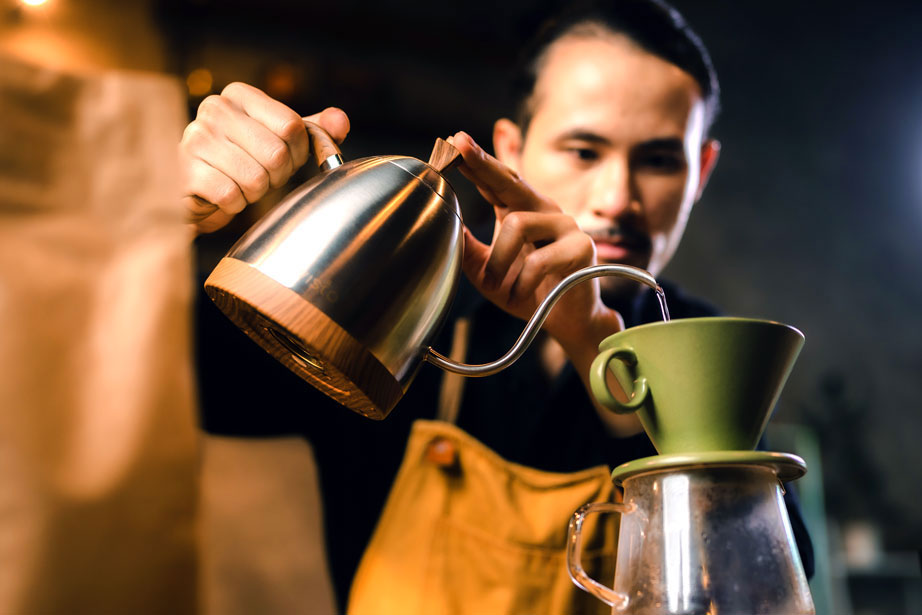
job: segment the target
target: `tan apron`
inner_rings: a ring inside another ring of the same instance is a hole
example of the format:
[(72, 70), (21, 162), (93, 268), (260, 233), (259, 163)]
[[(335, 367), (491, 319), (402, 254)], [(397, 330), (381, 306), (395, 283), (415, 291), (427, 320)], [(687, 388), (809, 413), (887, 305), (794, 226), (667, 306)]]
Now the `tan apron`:
[(64, 74), (0, 57), (0, 466), (0, 613), (190, 613), (196, 610), (195, 505), (195, 414), (189, 346), (190, 238), (179, 207), (176, 149), (185, 119), (183, 93), (175, 80), (140, 73)]
[[(614, 496), (608, 468), (601, 466), (574, 473), (549, 473), (506, 461), (454, 425), (462, 394), (463, 377), (446, 373), (440, 400), (438, 421), (418, 421), (413, 425), (405, 456), (382, 515), (353, 582), (347, 611), (348, 615), (540, 615), (610, 613), (610, 608), (576, 587), (568, 577), (565, 557), (568, 520), (576, 509), (587, 502), (608, 500)], [(617, 526), (614, 515), (588, 520), (583, 564), (594, 578), (613, 578)], [(461, 319), (456, 327), (451, 358), (462, 361), (466, 350), (468, 322)]]

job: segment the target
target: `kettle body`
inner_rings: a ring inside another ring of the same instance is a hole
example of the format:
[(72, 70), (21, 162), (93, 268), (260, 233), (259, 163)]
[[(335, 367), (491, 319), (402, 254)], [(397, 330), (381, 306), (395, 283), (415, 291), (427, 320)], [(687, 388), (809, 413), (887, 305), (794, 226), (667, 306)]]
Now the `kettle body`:
[(439, 171), (418, 159), (404, 156), (377, 156), (350, 161), (318, 175), (292, 192), (239, 239), (206, 280), (206, 292), (239, 327), (292, 371), (346, 406), (370, 418), (384, 418), (404, 393), (418, 369), (456, 291), (460, 275), (464, 226), (455, 192)]

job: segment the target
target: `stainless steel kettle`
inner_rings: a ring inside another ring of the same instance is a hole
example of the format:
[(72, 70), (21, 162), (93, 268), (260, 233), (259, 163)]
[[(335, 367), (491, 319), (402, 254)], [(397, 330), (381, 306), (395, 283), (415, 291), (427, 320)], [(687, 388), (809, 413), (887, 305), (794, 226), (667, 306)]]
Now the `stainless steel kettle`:
[(472, 377), (495, 374), (516, 360), (536, 335), (545, 317), (561, 294), (580, 281), (604, 275), (626, 276), (658, 289), (655, 279), (643, 270), (621, 265), (594, 266), (575, 273), (559, 284), (537, 310), (512, 350), (492, 364), (473, 366), (454, 362), (428, 347), (444, 319), (460, 278), (463, 241), (461, 213), (455, 192), (441, 173), (458, 158), (458, 151), (439, 138), (428, 163), (409, 156), (375, 156), (342, 163), (336, 143), (318, 126), (307, 124), (315, 159), (321, 162), (321, 174), (297, 188), (240, 238), (205, 281), (206, 292), (222, 311), (262, 347), (292, 371), (344, 405), (370, 418), (383, 419), (400, 399), (423, 361)]
[[(440, 172), (447, 166), (444, 160), (439, 168), (409, 156), (375, 156), (342, 163), (335, 142), (319, 127), (310, 123), (308, 128), (314, 153), (324, 172), (297, 188), (239, 239), (205, 281), (206, 292), (223, 312), (261, 346), (292, 371), (343, 404), (371, 418), (384, 418), (402, 395), (419, 366), (457, 288), (462, 244), (462, 218), (456, 195)], [(451, 148), (443, 142), (438, 149)]]

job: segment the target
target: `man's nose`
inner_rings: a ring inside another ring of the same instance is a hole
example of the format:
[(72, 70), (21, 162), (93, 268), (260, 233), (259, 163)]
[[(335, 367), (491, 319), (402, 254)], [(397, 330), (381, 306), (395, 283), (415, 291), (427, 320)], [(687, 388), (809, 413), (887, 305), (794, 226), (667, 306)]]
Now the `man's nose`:
[(630, 215), (637, 215), (640, 211), (640, 204), (633, 185), (633, 180), (628, 163), (624, 160), (616, 159), (599, 166), (593, 184), (590, 203), (591, 210), (595, 216), (608, 219), (615, 219)]

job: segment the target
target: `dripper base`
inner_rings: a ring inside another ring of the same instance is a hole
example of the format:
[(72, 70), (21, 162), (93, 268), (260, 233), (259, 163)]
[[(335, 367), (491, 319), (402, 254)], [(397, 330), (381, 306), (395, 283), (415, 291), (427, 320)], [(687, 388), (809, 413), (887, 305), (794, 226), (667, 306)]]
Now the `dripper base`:
[(783, 483), (801, 478), (807, 471), (806, 463), (799, 456), (788, 453), (744, 450), (742, 451), (709, 451), (694, 453), (682, 453), (652, 456), (634, 460), (616, 467), (611, 474), (613, 482), (619, 487), (627, 479), (643, 473), (667, 471), (681, 468), (738, 465), (769, 466)]

